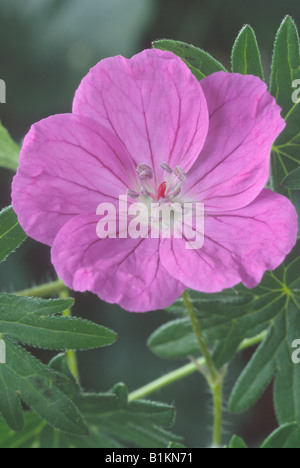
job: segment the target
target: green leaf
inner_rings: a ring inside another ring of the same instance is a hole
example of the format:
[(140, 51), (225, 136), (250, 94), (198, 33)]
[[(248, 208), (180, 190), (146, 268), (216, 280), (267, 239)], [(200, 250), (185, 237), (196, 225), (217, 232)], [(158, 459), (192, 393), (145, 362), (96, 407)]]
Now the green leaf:
[(230, 411), (235, 413), (243, 411), (247, 409), (256, 402), (263, 392), (272, 378), (276, 367), (276, 362), (274, 357), (276, 353), (278, 345), (278, 339), (273, 328), (259, 347), (248, 365), (239, 378), (231, 394), (229, 405)]
[(244, 441), (240, 438), (238, 436), (234, 435), (231, 440), (229, 449), (230, 448), (239, 449), (243, 449), (248, 448)]
[(280, 424), (295, 422), (300, 426), (300, 397), (299, 393), (300, 383), (300, 366), (292, 362), (292, 355), (293, 351), (292, 344), (295, 339), (299, 339), (300, 335), (300, 323), (299, 319), (300, 303), (298, 296), (294, 296), (287, 302), (285, 314), (281, 314), (276, 318), (277, 322), (274, 325), (281, 328), (284, 336), (276, 356), (277, 370), (274, 387), (274, 402), (277, 418)]
[(189, 318), (179, 319), (168, 323), (162, 326), (151, 335), (148, 341), (148, 345), (153, 352), (157, 355), (164, 358), (183, 358), (195, 353), (199, 353), (199, 345), (196, 338), (191, 324)]
[(215, 72), (222, 71), (227, 71), (223, 66), (223, 65), (216, 60), (209, 54), (201, 49), (198, 48), (180, 41), (168, 40), (165, 39), (163, 40), (154, 41), (152, 45), (154, 48), (172, 52), (182, 59), (190, 69), (197, 79), (201, 80), (207, 76)]
[(61, 312), (73, 305), (73, 299), (59, 300), (48, 300), (28, 298), (3, 293), (0, 297), (0, 327), (1, 333), (28, 345), (43, 348), (58, 350), (64, 350), (68, 349), (81, 350), (97, 348), (112, 344), (117, 338), (114, 332), (101, 326), (79, 318), (58, 316), (52, 316)]
[(19, 146), (13, 141), (8, 132), (3, 126), (0, 121), (0, 166), (4, 168), (16, 171), (18, 167), (19, 154), (20, 150)]
[(167, 448), (175, 449), (179, 449), (181, 448), (185, 449), (188, 448), (184, 445), (174, 442), (170, 442)]
[(8, 294), (0, 294), (0, 336), (6, 345), (6, 364), (0, 364), (0, 411), (9, 426), (16, 431), (21, 430), (23, 425), (23, 416), (20, 399), (24, 401), (52, 426), (68, 433), (87, 434), (87, 429), (78, 410), (71, 400), (78, 394), (80, 388), (73, 378), (66, 364), (65, 357), (60, 355), (51, 361), (50, 367), (45, 366), (37, 360), (29, 353), (17, 345), (14, 340), (35, 347), (51, 349), (74, 349), (79, 350), (100, 347), (113, 343), (116, 338), (115, 333), (101, 326), (82, 319), (62, 316), (61, 313), (72, 306), (74, 299), (65, 299), (49, 300), (29, 298)]
[(298, 167), (289, 174), (288, 175), (283, 181), (284, 188), (285, 187), (294, 190), (300, 190), (300, 167)]
[[(12, 429), (21, 430), (20, 413), (20, 406), (17, 407), (16, 399), (20, 398), (31, 408), (52, 426), (66, 432), (78, 434), (87, 434), (87, 429), (78, 410), (72, 402), (55, 384), (57, 376), (55, 372), (46, 367), (30, 354), (6, 337), (6, 364), (0, 365), (0, 411), (7, 423)], [(13, 399), (7, 395), (14, 395)], [(6, 404), (10, 402), (9, 409)]]
[(41, 432), (45, 426), (45, 422), (40, 419), (35, 413), (28, 411), (24, 414), (25, 424), (22, 432), (16, 432), (13, 430), (8, 428), (5, 422), (0, 419), (0, 448), (29, 448), (38, 446), (37, 441), (39, 436)]
[(272, 156), (271, 175), (272, 188), (276, 191), (290, 197), (292, 201), (296, 204), (297, 200), (297, 194), (291, 192), (289, 188), (285, 188), (282, 183), (286, 176), (300, 165), (300, 134), (299, 130), (300, 112), (300, 107), (299, 102), (293, 102), (294, 84), (296, 80), (300, 79), (300, 70), (299, 37), (297, 28), (292, 18), (286, 16), (279, 29), (275, 40), (270, 87), (270, 92), (275, 98), (277, 102), (283, 109), (282, 114), (287, 124), (285, 129), (273, 146)]
[[(99, 394), (83, 394), (79, 390), (76, 401), (89, 426), (89, 435), (82, 436), (74, 435), (70, 436), (47, 425), (37, 416), (30, 413), (25, 413), (25, 427), (22, 433), (22, 438), (12, 431), (6, 432), (0, 420), (0, 447), (26, 447), (55, 448), (119, 448), (139, 446), (145, 448), (168, 448), (171, 443), (174, 448), (183, 447), (181, 438), (162, 428), (161, 426), (168, 427), (174, 423), (174, 407), (161, 403), (142, 400), (129, 403), (127, 397), (124, 401), (124, 394), (128, 392), (124, 384), (119, 384), (107, 393)], [(69, 375), (68, 369), (65, 376)], [(62, 360), (61, 356), (58, 363)]]
[(297, 105), (293, 103), (291, 94), (293, 90), (292, 85), (293, 81), (299, 77), (299, 37), (296, 24), (291, 17), (287, 16), (283, 21), (278, 30), (275, 41), (270, 82), (270, 92), (276, 99), (276, 101), (283, 110), (283, 115), (285, 116), (289, 113), (294, 112)]
[[(246, 338), (250, 338), (258, 334), (269, 326), (271, 320), (276, 313), (275, 307), (284, 308), (286, 298), (283, 292), (278, 295), (278, 282), (268, 273), (259, 287), (251, 291), (241, 286), (216, 294), (204, 294), (191, 291), (190, 295), (207, 343), (213, 348), (213, 356), (215, 363), (219, 368), (232, 359), (242, 341)], [(188, 318), (173, 321), (161, 327), (151, 335), (148, 344), (154, 353), (165, 358), (173, 358), (186, 357), (192, 354), (199, 353), (199, 348)], [(181, 311), (185, 316), (184, 306), (181, 299), (175, 303), (176, 313)]]
[[(270, 321), (267, 336), (254, 354), (239, 378), (232, 392), (229, 403), (230, 411), (239, 412), (248, 409), (259, 397), (270, 380), (275, 376), (274, 393), (274, 399), (277, 418), (280, 424), (296, 422), (300, 427), (300, 402), (298, 389), (300, 385), (300, 366), (292, 363), (292, 343), (300, 337), (300, 323), (299, 319), (300, 305), (300, 299), (299, 288), (300, 284), (299, 273), (300, 265), (299, 244), (283, 265), (277, 269), (275, 273), (270, 273), (266, 276), (271, 276), (278, 286), (272, 285), (273, 293), (278, 295), (278, 301), (273, 303), (273, 317)], [(257, 288), (251, 291), (256, 294)]]
[(6, 259), (8, 255), (12, 252), (26, 239), (26, 235), (22, 229), (18, 222), (17, 217), (12, 208), (13, 207), (9, 207), (4, 209), (0, 213), (0, 262)]
[(254, 30), (248, 25), (245, 25), (240, 32), (237, 38), (233, 47), (232, 56), (232, 73), (239, 73), (245, 75), (252, 75), (257, 76), (264, 80), (264, 75), (261, 61), (261, 57), (256, 38)]
[[(300, 366), (292, 363), (292, 343), (300, 337), (300, 281), (299, 277), (300, 265), (300, 242), (293, 251), (276, 271), (266, 273), (260, 285), (250, 291), (240, 285), (230, 290), (217, 294), (204, 294), (196, 292), (190, 292), (191, 299), (207, 343), (212, 348), (214, 361), (218, 367), (231, 360), (244, 339), (250, 339), (263, 332), (265, 337), (242, 373), (234, 387), (229, 402), (229, 409), (234, 412), (244, 411), (257, 401), (273, 377), (275, 377), (275, 389), (274, 400), (277, 417), (280, 425), (296, 421), (300, 427), (300, 402), (298, 390), (300, 386)], [(157, 354), (164, 357), (176, 357), (191, 354), (195, 343), (187, 318), (181, 318), (162, 326), (150, 338), (149, 343), (152, 350)], [(180, 298), (171, 309), (171, 314), (186, 315), (183, 303)]]
[(261, 447), (262, 448), (267, 448), (271, 449), (278, 448), (300, 448), (300, 429), (298, 425), (294, 423), (290, 424), (286, 424), (279, 428), (268, 437)]

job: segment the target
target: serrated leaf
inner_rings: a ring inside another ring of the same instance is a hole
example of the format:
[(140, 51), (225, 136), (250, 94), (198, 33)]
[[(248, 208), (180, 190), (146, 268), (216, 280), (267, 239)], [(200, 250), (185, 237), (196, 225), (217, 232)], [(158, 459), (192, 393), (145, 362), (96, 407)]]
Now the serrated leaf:
[(264, 75), (261, 61), (261, 57), (256, 38), (254, 30), (248, 25), (245, 25), (240, 32), (237, 38), (233, 47), (232, 56), (232, 73), (239, 73), (245, 75), (252, 75), (257, 76), (264, 80)]
[(113, 343), (116, 339), (116, 334), (110, 330), (94, 323), (79, 318), (58, 316), (52, 315), (62, 312), (73, 305), (73, 299), (48, 300), (20, 297), (9, 294), (2, 294), (0, 297), (0, 329), (1, 333), (28, 345), (43, 348), (58, 350), (74, 349), (79, 350), (91, 349), (109, 345)]
[(19, 224), (17, 218), (16, 214), (14, 212), (12, 207), (7, 207), (0, 212), (0, 262), (6, 259), (8, 255), (19, 247), (20, 244), (26, 239), (26, 235)]
[(287, 16), (283, 21), (278, 30), (275, 41), (270, 82), (270, 92), (276, 99), (276, 101), (283, 110), (283, 115), (285, 116), (296, 108), (296, 104), (292, 102), (291, 94), (292, 90), (292, 84), (295, 79), (299, 78), (299, 37), (296, 24), (291, 17)]
[[(277, 269), (275, 273), (270, 273), (277, 285), (272, 291), (279, 296), (284, 298), (284, 305), (278, 302), (274, 304), (274, 316), (269, 325), (268, 335), (254, 354), (239, 378), (232, 392), (229, 403), (230, 410), (234, 412), (244, 411), (252, 405), (259, 397), (270, 380), (275, 376), (274, 395), (275, 408), (278, 420), (280, 424), (290, 423), (296, 421), (300, 426), (300, 400), (298, 391), (300, 384), (300, 366), (292, 363), (292, 342), (300, 337), (300, 324), (299, 320), (300, 304), (299, 288), (300, 282), (299, 276), (300, 260), (299, 244), (282, 266)], [(253, 291), (255, 295), (257, 287)]]
[[(7, 391), (21, 399), (52, 426), (66, 432), (78, 434), (87, 434), (87, 429), (78, 410), (69, 398), (55, 385), (56, 377), (55, 372), (46, 367), (30, 354), (6, 337), (6, 364), (0, 365), (0, 387), (1, 391), (6, 384)], [(16, 428), (6, 410), (7, 399), (0, 398), (0, 411), (9, 426), (13, 429)], [(12, 411), (15, 412), (16, 408)]]
[[(0, 447), (16, 447), (20, 446), (29, 447), (33, 446), (43, 448), (120, 448), (140, 446), (144, 448), (167, 448), (171, 443), (176, 447), (183, 447), (181, 438), (164, 429), (160, 425), (167, 426), (174, 422), (174, 407), (160, 403), (141, 400), (132, 402), (124, 401), (122, 395), (117, 396), (120, 389), (127, 390), (124, 384), (117, 384), (115, 394), (111, 391), (105, 394), (78, 394), (77, 402), (89, 425), (89, 435), (83, 436), (73, 435), (71, 436), (46, 425), (38, 416), (31, 413), (25, 414), (25, 426), (22, 439), (12, 431), (6, 432), (0, 420)], [(106, 403), (109, 408), (104, 408)], [(112, 396), (116, 397), (112, 401)]]
[(146, 400), (138, 400), (129, 403), (127, 398), (126, 401), (120, 399), (117, 393), (113, 393), (113, 388), (109, 393), (101, 394), (80, 394), (76, 399), (76, 403), (85, 415), (88, 420), (97, 423), (101, 418), (106, 419), (107, 417), (111, 418), (115, 414), (123, 415), (126, 413), (127, 417), (146, 424), (153, 424), (165, 427), (170, 427), (175, 421), (175, 408), (169, 405), (157, 402)]
[(273, 189), (290, 197), (295, 204), (297, 195), (281, 185), (286, 176), (300, 165), (300, 134), (299, 130), (300, 112), (300, 101), (297, 103), (293, 97), (295, 80), (300, 79), (300, 70), (299, 37), (297, 28), (292, 18), (286, 16), (279, 29), (275, 40), (270, 87), (270, 92), (275, 97), (276, 101), (283, 109), (282, 114), (287, 124), (285, 129), (273, 146), (272, 156), (271, 179)]
[(239, 449), (243, 449), (248, 448), (244, 441), (239, 437), (235, 435), (234, 435), (231, 440), (229, 448)]
[(153, 47), (159, 49), (172, 52), (183, 60), (198, 80), (201, 80), (207, 76), (215, 72), (222, 71), (227, 71), (220, 62), (216, 60), (209, 54), (203, 50), (186, 43), (178, 41), (164, 39), (164, 40), (153, 41)]
[(300, 429), (298, 425), (294, 423), (290, 424), (287, 424), (279, 428), (270, 435), (266, 440), (261, 447), (262, 448), (274, 449), (279, 448), (300, 448)]
[(18, 167), (18, 164), (20, 148), (13, 140), (10, 136), (8, 132), (5, 128), (0, 121), (0, 166), (4, 168), (16, 171)]
[(174, 424), (175, 420), (175, 408), (172, 406), (152, 401), (144, 400), (138, 400), (130, 403), (128, 410), (130, 414), (134, 415), (138, 415), (141, 419), (160, 426), (166, 427), (170, 427)]

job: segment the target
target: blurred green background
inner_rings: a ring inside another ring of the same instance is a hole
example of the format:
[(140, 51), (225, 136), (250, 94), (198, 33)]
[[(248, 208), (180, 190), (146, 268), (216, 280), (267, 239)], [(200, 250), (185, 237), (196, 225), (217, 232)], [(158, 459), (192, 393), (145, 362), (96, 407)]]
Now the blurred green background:
[[(74, 93), (82, 78), (94, 64), (105, 57), (119, 54), (129, 57), (143, 49), (151, 47), (151, 41), (160, 38), (169, 38), (189, 42), (208, 51), (226, 66), (230, 67), (230, 53), (234, 40), (244, 23), (251, 24), (255, 29), (261, 50), (267, 77), (269, 72), (273, 42), (277, 28), (285, 15), (290, 14), (300, 24), (300, 0), (250, 0), (15, 0), (0, 0), (0, 78), (5, 80), (7, 85), (7, 104), (0, 104), (0, 118), (16, 140), (20, 142), (32, 123), (55, 113), (70, 112)], [(163, 361), (151, 354), (145, 343), (151, 332), (169, 319), (165, 312), (157, 312), (140, 315), (127, 313), (114, 306), (102, 303), (94, 295), (76, 295), (75, 313), (110, 327), (121, 335), (118, 343), (107, 349), (79, 354), (80, 371), (83, 387), (88, 391), (106, 391), (118, 381), (123, 381), (132, 391), (184, 363)], [(211, 411), (209, 395), (200, 375), (196, 374), (155, 394), (152, 398), (176, 404), (178, 413), (175, 431), (184, 436), (188, 446), (205, 446), (209, 444), (210, 436), (207, 430), (211, 423)], [(49, 249), (28, 240), (0, 269), (1, 290), (12, 291), (56, 278), (50, 263)], [(234, 418), (225, 411), (225, 440), (234, 432), (244, 437), (251, 446), (258, 444), (276, 425), (272, 404), (271, 388), (259, 403), (246, 414)], [(10, 204), (10, 185), (13, 174), (3, 169), (0, 173), (1, 208)], [(227, 396), (235, 377), (251, 354), (248, 350), (244, 355), (237, 357), (230, 367), (226, 388)], [(40, 353), (39, 357), (46, 361), (51, 356), (47, 353)]]

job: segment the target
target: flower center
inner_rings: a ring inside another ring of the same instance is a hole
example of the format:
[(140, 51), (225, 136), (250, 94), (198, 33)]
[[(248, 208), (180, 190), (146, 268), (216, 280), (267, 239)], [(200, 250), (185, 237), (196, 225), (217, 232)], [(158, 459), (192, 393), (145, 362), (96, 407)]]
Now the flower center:
[(164, 171), (163, 180), (158, 186), (153, 179), (153, 171), (147, 164), (139, 164), (137, 167), (139, 189), (137, 191), (128, 189), (127, 194), (130, 198), (139, 199), (147, 204), (153, 201), (162, 203), (180, 201), (176, 199), (180, 193), (184, 182), (186, 178), (186, 175), (182, 169), (177, 165), (173, 170), (167, 163), (162, 163), (161, 167)]

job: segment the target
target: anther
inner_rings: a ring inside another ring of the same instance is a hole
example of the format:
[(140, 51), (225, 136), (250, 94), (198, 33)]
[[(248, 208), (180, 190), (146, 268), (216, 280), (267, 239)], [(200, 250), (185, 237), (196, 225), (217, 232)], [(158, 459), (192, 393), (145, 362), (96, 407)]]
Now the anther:
[(174, 173), (177, 178), (182, 182), (186, 180), (186, 175), (184, 171), (178, 166), (176, 166), (174, 170)]
[(139, 197), (141, 195), (137, 192), (129, 189), (127, 191), (127, 196), (131, 197), (129, 198), (133, 198), (135, 199)]
[(180, 193), (181, 191), (181, 187), (178, 187), (174, 189), (170, 194), (171, 197), (172, 195), (172, 199), (173, 198), (177, 197)]
[(151, 197), (151, 195), (149, 191), (147, 191), (143, 186), (141, 189), (141, 195), (145, 196), (146, 197)]
[(153, 175), (153, 171), (150, 167), (145, 164), (139, 164), (137, 167), (137, 171), (141, 180), (152, 179)]
[(161, 163), (160, 166), (161, 168), (170, 174), (172, 174), (173, 171), (172, 170), (168, 164), (166, 163)]

